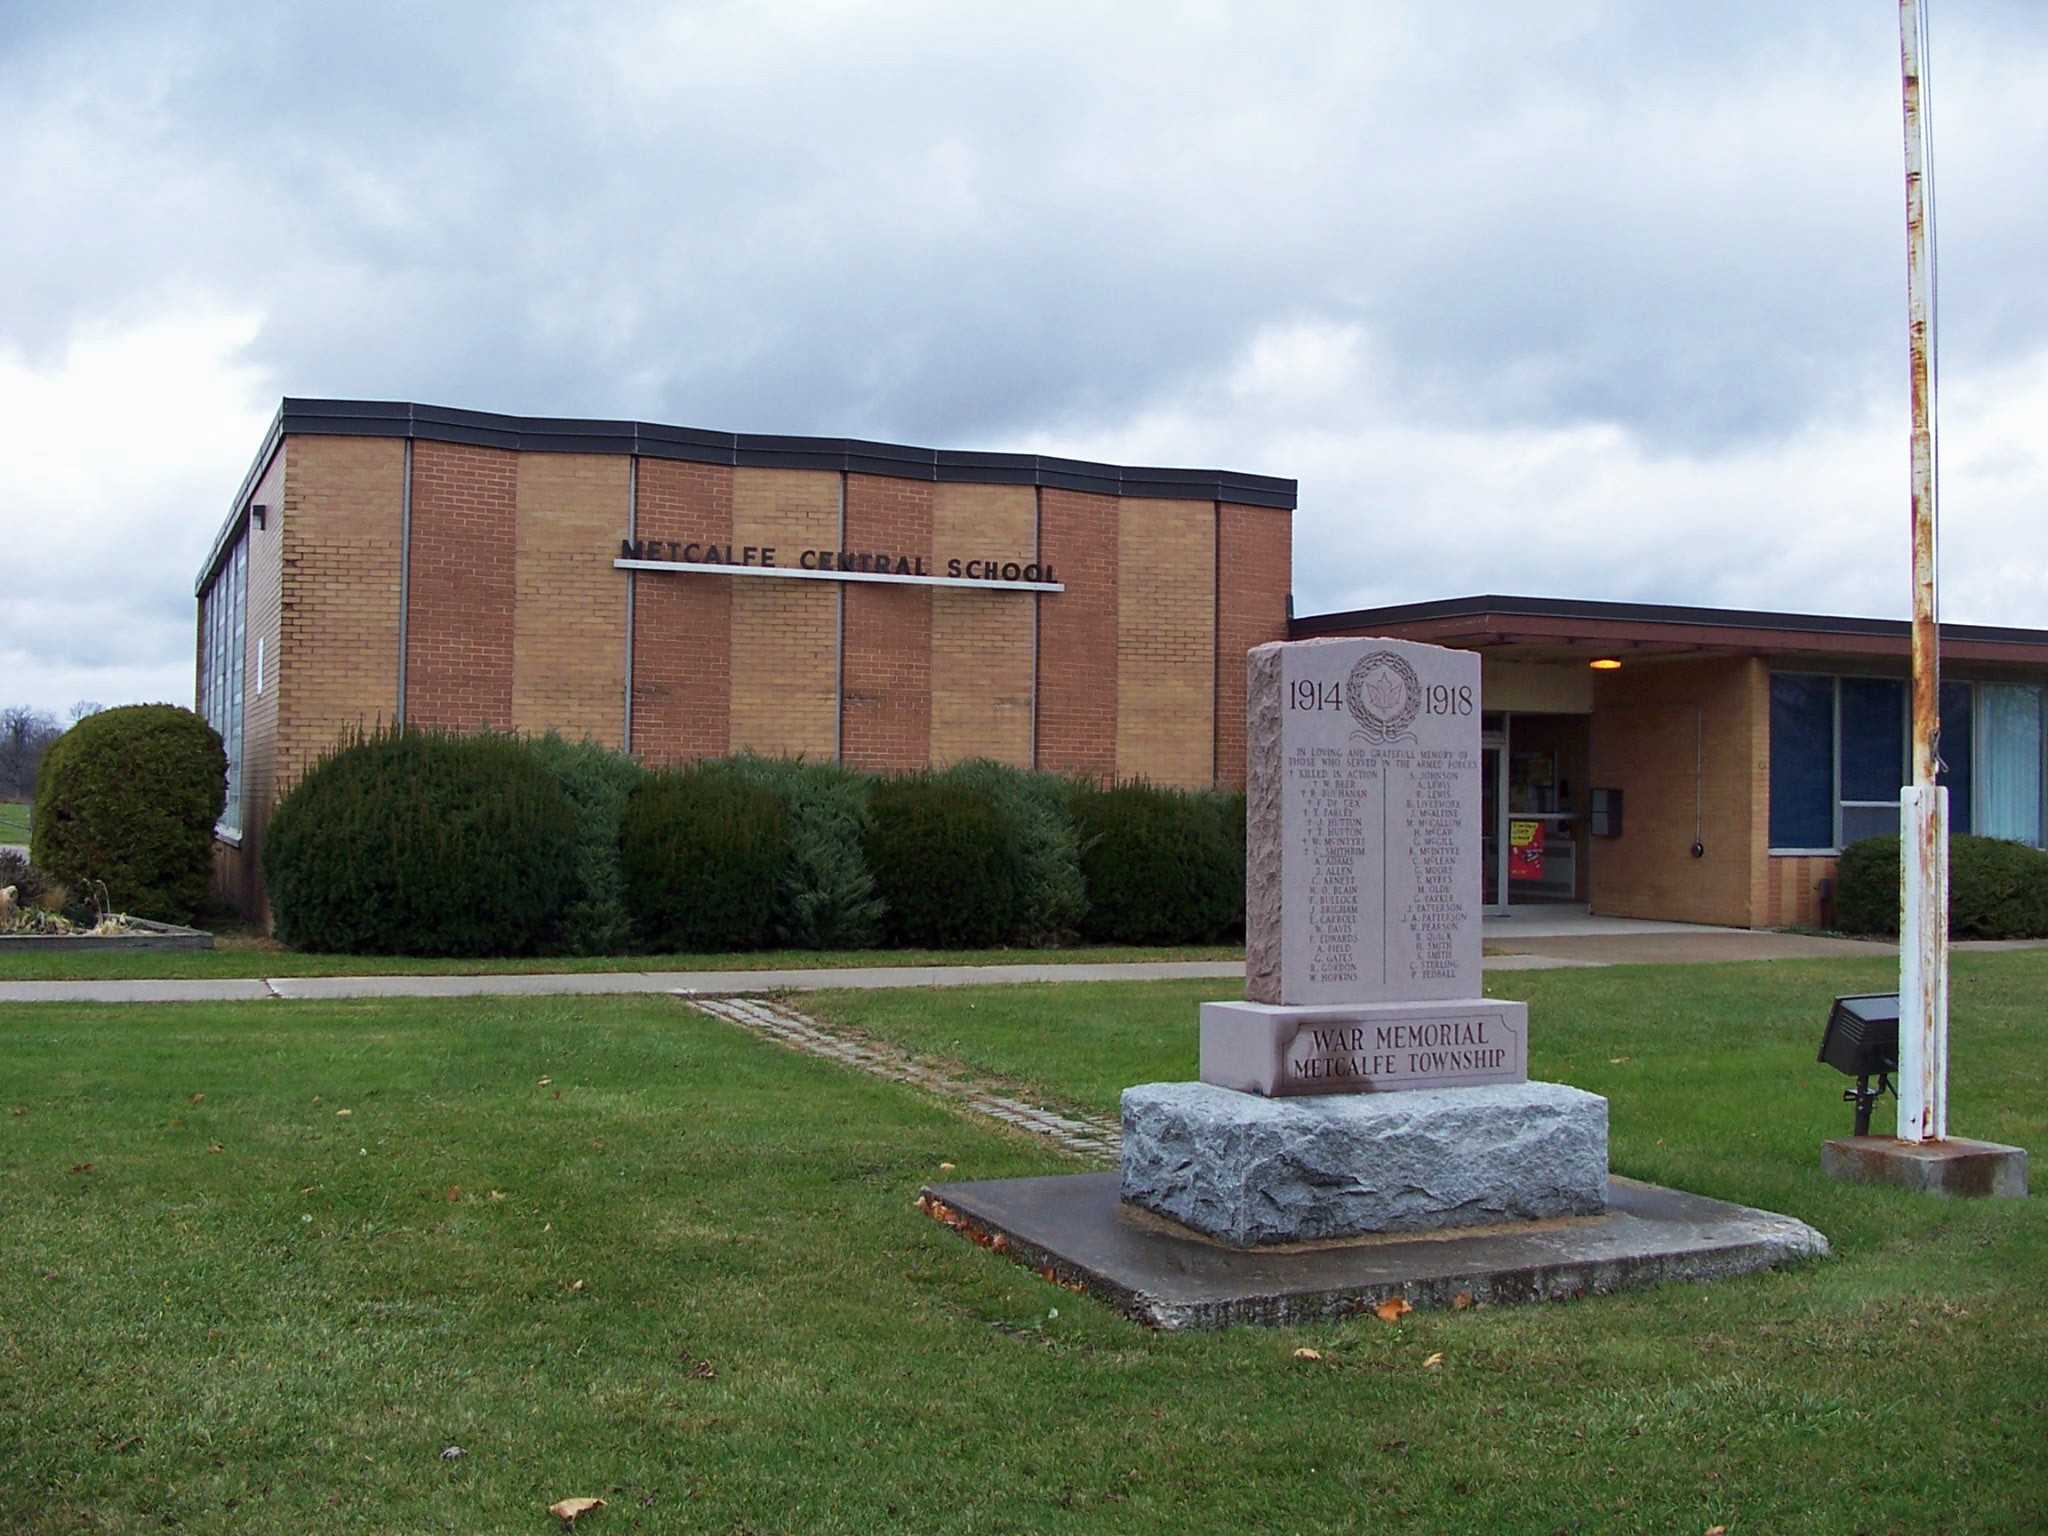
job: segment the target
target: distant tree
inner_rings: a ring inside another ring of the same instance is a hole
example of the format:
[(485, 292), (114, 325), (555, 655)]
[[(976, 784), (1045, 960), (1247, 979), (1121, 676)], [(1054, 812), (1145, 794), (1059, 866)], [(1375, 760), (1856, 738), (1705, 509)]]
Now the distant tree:
[(79, 700), (69, 710), (69, 723), (75, 724), (80, 720), (103, 711), (106, 707), (97, 701)]
[(63, 727), (53, 715), (25, 706), (14, 706), (0, 709), (0, 796), (26, 798), (32, 795), (37, 769), (46, 748), (62, 733)]

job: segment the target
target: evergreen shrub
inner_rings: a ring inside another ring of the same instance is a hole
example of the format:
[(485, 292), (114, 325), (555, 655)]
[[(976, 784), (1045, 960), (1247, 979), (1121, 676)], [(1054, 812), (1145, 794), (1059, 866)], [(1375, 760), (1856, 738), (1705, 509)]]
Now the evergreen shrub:
[(225, 805), (227, 763), (220, 736), (195, 712), (166, 704), (123, 706), (86, 715), (49, 746), (38, 769), (31, 832), (31, 863), (44, 875), (78, 891), (100, 882), (110, 910), (161, 921), (185, 923), (205, 901), (211, 884), (214, 829)]
[(637, 941), (648, 950), (712, 953), (761, 948), (768, 942), (790, 847), (788, 816), (776, 794), (714, 764), (652, 774), (629, 796), (622, 825), (622, 849), (626, 902)]
[(1076, 785), (1064, 776), (1019, 768), (982, 758), (952, 765), (938, 776), (938, 780), (988, 792), (1017, 830), (1019, 849), (1019, 888), (1015, 930), (1007, 941), (1049, 948), (1075, 939), (1088, 904), (1070, 803)]
[[(1949, 925), (1951, 939), (2048, 938), (2048, 852), (2008, 841), (1957, 833), (1951, 836), (1949, 852)], [(1836, 922), (1843, 931), (1895, 937), (1899, 930), (1901, 842), (1895, 835), (1864, 839), (1843, 849), (1836, 872)]]
[(620, 831), (628, 798), (648, 774), (634, 759), (589, 740), (572, 743), (551, 732), (545, 736), (522, 743), (554, 780), (571, 806), (574, 817), (574, 845), (567, 887), (551, 949), (558, 953), (598, 955), (624, 953), (631, 944), (631, 927), (626, 907)]
[(743, 754), (706, 766), (776, 796), (788, 817), (789, 855), (776, 889), (772, 931), (777, 944), (811, 950), (868, 948), (878, 943), (882, 930), (882, 906), (862, 848), (868, 822), (868, 777), (838, 764)]
[(883, 903), (886, 941), (895, 946), (944, 949), (993, 947), (1007, 942), (1019, 927), (1024, 880), (1021, 836), (1016, 823), (1005, 812), (995, 793), (984, 786), (923, 772), (874, 783), (869, 796), (869, 822), (863, 849)]
[(1097, 942), (1164, 945), (1214, 942), (1242, 929), (1244, 917), (1244, 803), (1242, 795), (1177, 790), (1135, 781), (1108, 788), (1083, 787), (1072, 801), (1089, 906), (1081, 926), (1084, 936)]
[(280, 801), (264, 839), (264, 872), (278, 934), (296, 947), (331, 952), (436, 955), (514, 955), (534, 952), (556, 942), (559, 918), (574, 889), (577, 813), (529, 743), (492, 735), (458, 736), (406, 729), (359, 737), (314, 765)]

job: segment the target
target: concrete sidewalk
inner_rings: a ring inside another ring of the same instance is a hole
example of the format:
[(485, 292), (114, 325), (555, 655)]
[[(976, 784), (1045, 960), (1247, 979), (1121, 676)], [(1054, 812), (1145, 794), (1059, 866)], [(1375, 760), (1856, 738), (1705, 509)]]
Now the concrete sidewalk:
[[(564, 972), (476, 975), (374, 975), (225, 979), (154, 979), (0, 982), (0, 1003), (66, 1002), (115, 1003), (407, 997), (584, 996), (667, 993), (708, 997), (819, 990), (1189, 979), (1241, 982), (1244, 966), (1237, 960), (1113, 963), (1025, 963), (973, 966), (889, 966), (767, 970)], [(1569, 913), (1489, 918), (1484, 923), (1485, 970), (1501, 972), (1639, 964), (1686, 964), (1897, 955), (1897, 944), (1823, 936), (1598, 917)], [(2042, 948), (2048, 941), (1970, 942), (1955, 943), (1956, 950)]]
[(672, 993), (683, 996), (753, 995), (766, 992), (1071, 982), (1206, 979), (1242, 981), (1241, 961), (904, 967), (855, 967), (834, 969), (300, 977), (211, 979), (33, 981), (0, 983), (0, 1003), (67, 1002), (105, 1003), (243, 1001), (271, 998), (322, 1000), (401, 997), (566, 996)]

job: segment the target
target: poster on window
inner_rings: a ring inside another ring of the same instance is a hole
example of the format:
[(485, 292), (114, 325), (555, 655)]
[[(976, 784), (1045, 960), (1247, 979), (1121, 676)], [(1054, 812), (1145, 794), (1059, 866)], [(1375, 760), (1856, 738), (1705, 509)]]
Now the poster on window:
[(1511, 820), (1509, 826), (1509, 880), (1537, 881), (1543, 878), (1544, 846), (1544, 826), (1542, 822), (1526, 820)]

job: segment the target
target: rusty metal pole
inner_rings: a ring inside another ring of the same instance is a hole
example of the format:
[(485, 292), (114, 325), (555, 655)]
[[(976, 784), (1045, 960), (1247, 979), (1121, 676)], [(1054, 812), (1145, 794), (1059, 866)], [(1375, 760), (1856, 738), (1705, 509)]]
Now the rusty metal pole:
[(1947, 790), (1937, 785), (1939, 718), (1939, 639), (1936, 612), (1936, 424), (1933, 242), (1925, 84), (1923, 0), (1899, 0), (1906, 164), (1911, 405), (1911, 512), (1913, 561), (1912, 678), (1912, 783), (1901, 795), (1901, 1008), (1899, 1050), (1899, 1140), (1912, 1143), (1946, 1139), (1948, 946), (1948, 877)]

